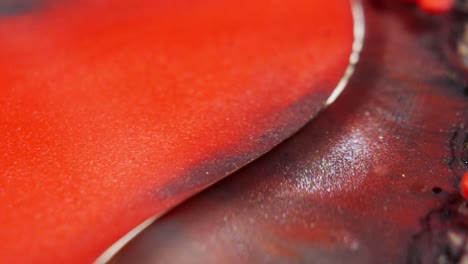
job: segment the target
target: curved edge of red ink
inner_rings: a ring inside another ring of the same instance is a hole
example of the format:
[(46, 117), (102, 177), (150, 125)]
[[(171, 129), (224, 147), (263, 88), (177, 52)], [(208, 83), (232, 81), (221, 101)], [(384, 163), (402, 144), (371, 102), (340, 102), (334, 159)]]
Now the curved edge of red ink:
[[(351, 52), (349, 59), (349, 64), (335, 88), (327, 99), (324, 106), (315, 116), (319, 115), (321, 111), (329, 106), (342, 94), (354, 72), (355, 66), (358, 63), (360, 54), (364, 46), (365, 32), (365, 21), (364, 10), (362, 0), (349, 0), (351, 6), (353, 22), (353, 40)], [(254, 161), (256, 158), (243, 164), (236, 169), (229, 172), (223, 177), (221, 177), (208, 185), (206, 187), (195, 192), (166, 210), (152, 216), (148, 218), (136, 226), (104, 251), (94, 262), (96, 264), (101, 264), (106, 263), (134, 238), (143, 231), (155, 221), (176, 207), (183, 203), (188, 199), (195, 196), (202, 191), (207, 189)], [(307, 124), (304, 124), (289, 136), (279, 142), (258, 156), (257, 159), (264, 155), (279, 144), (290, 137)]]

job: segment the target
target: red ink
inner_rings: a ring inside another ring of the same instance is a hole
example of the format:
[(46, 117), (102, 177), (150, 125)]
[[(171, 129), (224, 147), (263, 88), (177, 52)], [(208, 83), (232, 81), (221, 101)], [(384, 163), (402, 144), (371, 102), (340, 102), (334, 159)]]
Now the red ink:
[(418, 3), (421, 9), (429, 13), (441, 13), (449, 11), (453, 8), (454, 4), (454, 0), (418, 0)]
[(417, 3), (421, 9), (425, 11), (426, 12), (433, 14), (443, 13), (449, 11), (453, 8), (454, 4), (454, 0), (398, 0), (401, 2), (413, 3)]
[(464, 175), (462, 179), (460, 184), (461, 188), (462, 195), (466, 198), (464, 199), (468, 199), (468, 170)]

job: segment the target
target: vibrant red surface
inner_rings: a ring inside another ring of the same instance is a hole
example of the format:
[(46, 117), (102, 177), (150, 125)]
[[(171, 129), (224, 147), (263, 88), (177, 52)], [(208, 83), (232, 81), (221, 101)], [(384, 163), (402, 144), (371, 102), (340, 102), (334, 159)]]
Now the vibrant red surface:
[(453, 8), (454, 2), (454, 0), (418, 0), (418, 3), (423, 10), (430, 13), (437, 13), (446, 12)]
[(417, 2), (421, 9), (429, 13), (434, 13), (434, 14), (447, 12), (448, 11), (452, 9), (454, 5), (454, 0), (398, 0), (401, 2), (415, 3)]
[(468, 235), (468, 203), (460, 199), (458, 183), (467, 169), (468, 151), (468, 97), (465, 91), (466, 81), (446, 57), (442, 49), (448, 40), (441, 32), (441, 21), (433, 17), (420, 15), (420, 11), (403, 4), (387, 1), (367, 1), (366, 18), (366, 42), (355, 72), (348, 86), (338, 100), (287, 141), (248, 166), (183, 204), (156, 222), (120, 252), (112, 263), (133, 263), (136, 259), (140, 263), (186, 263), (195, 260), (199, 263), (425, 263), (462, 263), (461, 257), (468, 258), (466, 247)]
[(464, 199), (468, 199), (468, 170), (464, 175), (461, 181), (461, 191), (463, 195), (466, 198)]
[(115, 241), (146, 218), (163, 211), (262, 154), (294, 132), (320, 110), (347, 67), (353, 37), (350, 7), (347, 0), (314, 1), (306, 0), (276, 1), (263, 0), (249, 1), (188, 0), (166, 1), (83, 0), (79, 1), (17, 1), (1, 0), (0, 6), (0, 166), (0, 263), (35, 262), (85, 263), (91, 261)]

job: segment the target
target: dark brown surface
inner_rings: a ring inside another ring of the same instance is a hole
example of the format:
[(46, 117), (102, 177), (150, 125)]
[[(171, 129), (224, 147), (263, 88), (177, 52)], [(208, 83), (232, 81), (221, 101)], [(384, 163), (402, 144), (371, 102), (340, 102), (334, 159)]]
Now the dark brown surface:
[(155, 223), (127, 246), (113, 259), (113, 263), (221, 263), (454, 263), (463, 261), (467, 230), (466, 204), (458, 194), (457, 185), (466, 167), (467, 153), (468, 98), (464, 91), (465, 82), (455, 70), (444, 49), (447, 39), (440, 27), (444, 18), (433, 18), (403, 4), (374, 1), (366, 6), (367, 36), (363, 54), (348, 88), (339, 99), (296, 135), (259, 160), (177, 208)]

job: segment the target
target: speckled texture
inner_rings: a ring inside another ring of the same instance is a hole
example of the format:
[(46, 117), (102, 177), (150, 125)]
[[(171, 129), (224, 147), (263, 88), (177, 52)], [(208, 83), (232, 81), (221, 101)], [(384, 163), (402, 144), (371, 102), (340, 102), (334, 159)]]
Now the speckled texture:
[(321, 109), (347, 67), (353, 39), (351, 11), (348, 0), (317, 1), (303, 0), (281, 1), (263, 0), (255, 1), (181, 0), (169, 1), (82, 0), (78, 1), (49, 1), (40, 8), (20, 9), (0, 18), (0, 165), (0, 262), (86, 263), (93, 260), (120, 237), (147, 218), (162, 212), (267, 151), (293, 133)]
[(465, 82), (445, 55), (442, 48), (447, 40), (440, 30), (441, 18), (434, 18), (406, 5), (387, 1), (368, 1), (366, 7), (367, 35), (363, 53), (349, 84), (340, 98), (297, 134), (260, 159), (180, 206), (152, 225), (126, 247), (113, 259), (112, 263), (197, 263), (453, 263), (449, 261), (462, 259), (468, 230), (466, 202), (458, 195), (457, 184), (467, 166), (468, 98), (464, 91)]

